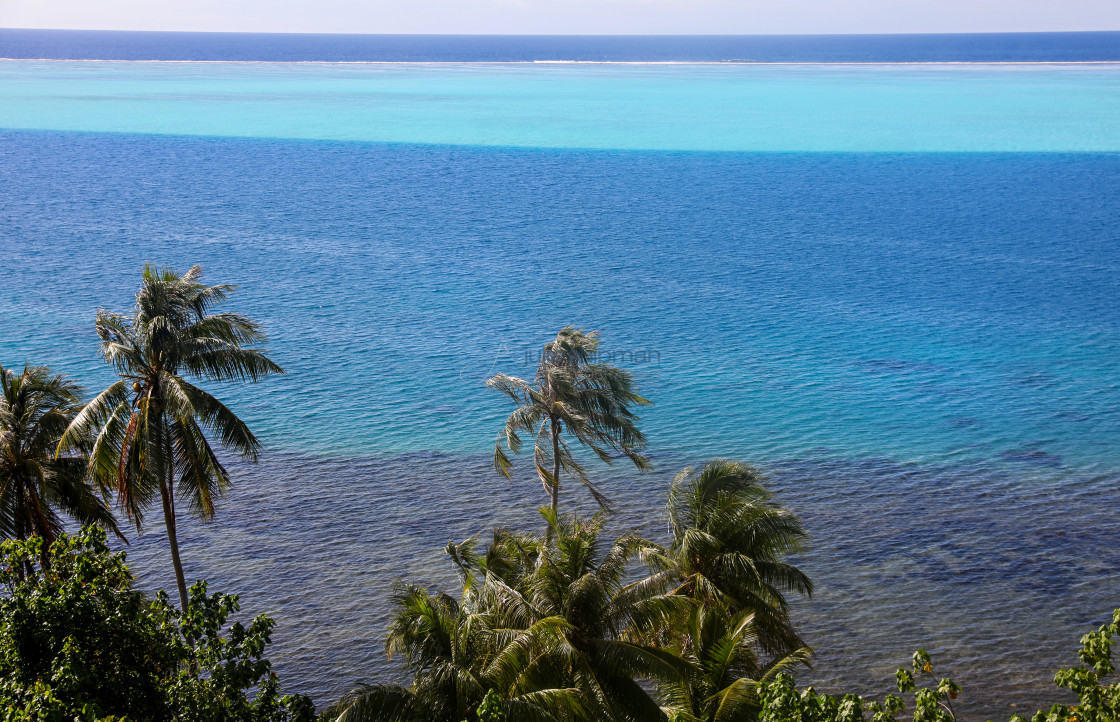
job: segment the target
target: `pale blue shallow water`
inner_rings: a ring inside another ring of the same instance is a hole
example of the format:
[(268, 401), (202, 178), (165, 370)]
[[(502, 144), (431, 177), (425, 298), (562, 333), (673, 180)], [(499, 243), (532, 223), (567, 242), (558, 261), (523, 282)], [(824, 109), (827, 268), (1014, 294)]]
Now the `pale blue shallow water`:
[[(278, 615), (277, 661), (289, 684), (327, 701), (358, 679), (391, 674), (379, 654), (389, 580), (403, 575), (445, 585), (452, 579), (438, 549), (495, 521), (528, 522), (541, 497), (533, 483), (500, 483), (487, 465), (491, 440), (508, 408), (482, 384), (496, 370), (529, 375), (534, 352), (564, 323), (599, 329), (616, 362), (631, 368), (654, 405), (644, 415), (657, 472), (600, 474), (621, 509), (615, 524), (660, 534), (663, 488), (678, 468), (716, 454), (752, 460), (771, 472), (783, 499), (806, 516), (816, 544), (806, 560), (820, 593), (798, 610), (821, 657), (811, 678), (825, 684), (885, 690), (894, 667), (923, 645), (978, 694), (964, 698), (974, 714), (1006, 716), (1010, 703), (1046, 702), (1053, 666), (1070, 661), (1077, 636), (1120, 604), (1120, 555), (1114, 514), (1120, 495), (1120, 204), (1120, 67), (1111, 65), (830, 66), (421, 64), (401, 65), (0, 62), (0, 363), (47, 362), (96, 388), (111, 378), (97, 358), (91, 317), (98, 306), (126, 309), (143, 261), (206, 266), (209, 280), (240, 284), (233, 306), (264, 322), (288, 377), (224, 393), (266, 441), (270, 452), (260, 468), (237, 468), (237, 488), (212, 525), (186, 525), (184, 553), (190, 572), (243, 595), (247, 609)], [(147, 584), (169, 585), (163, 543), (154, 526), (130, 552)]]
[(1120, 149), (1120, 64), (1040, 65), (896, 65), (588, 64), (370, 63), (352, 64), (0, 61), (0, 127), (82, 131), (367, 141), (396, 143), (615, 149), (735, 151), (1114, 151)]

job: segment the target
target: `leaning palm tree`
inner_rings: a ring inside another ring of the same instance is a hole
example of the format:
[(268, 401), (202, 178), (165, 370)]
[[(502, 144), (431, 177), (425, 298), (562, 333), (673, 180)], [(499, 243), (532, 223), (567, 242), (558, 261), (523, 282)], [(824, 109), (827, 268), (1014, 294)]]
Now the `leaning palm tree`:
[(534, 460), (537, 474), (550, 498), (550, 509), (557, 510), (561, 471), (573, 474), (591, 493), (599, 505), (605, 507), (608, 499), (591, 484), (584, 468), (577, 460), (569, 443), (570, 439), (594, 452), (603, 462), (612, 463), (614, 453), (622, 453), (640, 469), (649, 468), (648, 458), (641, 453), (647, 441), (637, 426), (638, 418), (632, 407), (652, 403), (634, 392), (632, 375), (612, 365), (594, 362), (600, 342), (597, 332), (586, 333), (569, 325), (544, 347), (533, 382), (502, 374), (494, 375), (486, 384), (509, 396), (518, 407), (508, 417), (494, 447), (494, 466), (508, 479), (513, 465), (502, 444), (512, 453), (518, 453), (522, 447), (521, 433), (534, 438)]
[(64, 528), (62, 513), (81, 524), (98, 524), (121, 535), (110, 510), (88, 482), (85, 458), (81, 455), (56, 456), (55, 451), (60, 439), (80, 405), (80, 388), (73, 382), (60, 375), (52, 375), (47, 368), (26, 366), (20, 374), (0, 366), (0, 537), (23, 539), (33, 536), (43, 537), (43, 563), (48, 564), (47, 548)]
[(75, 416), (59, 446), (64, 449), (91, 433), (90, 470), (103, 488), (115, 490), (121, 507), (140, 530), (146, 510), (158, 496), (161, 503), (181, 604), (186, 609), (187, 589), (179, 550), (176, 520), (176, 499), (186, 497), (190, 511), (205, 519), (214, 515), (214, 500), (230, 486), (229, 474), (212, 446), (212, 440), (245, 459), (256, 462), (261, 445), (245, 423), (213, 395), (187, 380), (191, 378), (218, 381), (255, 381), (283, 370), (254, 345), (267, 340), (260, 326), (243, 315), (210, 312), (235, 289), (229, 285), (205, 286), (200, 281), (202, 270), (197, 265), (181, 275), (169, 269), (156, 269), (146, 264), (131, 316), (99, 310), (95, 321), (104, 360), (115, 367), (121, 378), (98, 395)]
[(653, 571), (648, 581), (655, 588), (670, 589), (672, 594), (688, 597), (710, 607), (720, 607), (730, 616), (751, 612), (760, 647), (767, 653), (786, 655), (806, 646), (791, 623), (786, 592), (811, 595), (813, 588), (811, 580), (785, 557), (802, 550), (807, 536), (798, 516), (773, 502), (758, 472), (747, 464), (716, 458), (697, 471), (689, 467), (676, 476), (671, 488), (667, 508), (673, 539), (667, 548), (648, 542), (640, 554)]

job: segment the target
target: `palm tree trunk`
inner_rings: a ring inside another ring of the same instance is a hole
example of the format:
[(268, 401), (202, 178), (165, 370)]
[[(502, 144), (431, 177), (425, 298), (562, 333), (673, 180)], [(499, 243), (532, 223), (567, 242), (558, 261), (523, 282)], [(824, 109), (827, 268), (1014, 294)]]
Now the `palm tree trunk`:
[[(26, 508), (25, 491), (22, 478), (18, 476), (14, 479), (17, 492), (16, 511), (17, 525), (16, 536), (21, 541), (27, 540), (28, 536), (26, 529)], [(24, 581), (32, 575), (33, 571), (29, 561), (25, 560), (20, 563), (17, 576), (20, 581)]]
[(164, 517), (173, 564), (182, 610), (186, 611), (188, 597), (182, 563), (180, 557), (177, 538), (175, 509), (173, 495), (174, 485), (174, 467), (169, 433), (165, 428), (163, 441), (164, 449), (164, 465), (167, 473), (161, 480), (161, 497), (163, 505)]
[(25, 528), (25, 495), (22, 480), (18, 475), (13, 479), (16, 490), (15, 515), (17, 520), (16, 529), (16, 538), (21, 541), (27, 540)]
[[(43, 501), (32, 485), (21, 486), (21, 491), (27, 498), (23, 499), (22, 507), (31, 518), (27, 520), (27, 536), (38, 536), (42, 538), (42, 544), (40, 556), (40, 566), (43, 571), (47, 570), (50, 565), (50, 559), (49, 552), (51, 544), (55, 541), (55, 536), (51, 528), (50, 524), (43, 511)], [(30, 516), (33, 511), (35, 516)]]
[(553, 452), (553, 477), (550, 491), (551, 501), (551, 510), (554, 514), (557, 510), (558, 502), (560, 463), (559, 438), (560, 430), (560, 424), (556, 419), (552, 419), (551, 427)]
[(163, 505), (164, 517), (173, 564), (176, 577), (176, 581), (181, 604), (181, 609), (185, 612), (187, 605), (187, 591), (182, 563), (180, 557), (177, 538), (173, 491), (165, 479), (161, 484), (161, 494)]

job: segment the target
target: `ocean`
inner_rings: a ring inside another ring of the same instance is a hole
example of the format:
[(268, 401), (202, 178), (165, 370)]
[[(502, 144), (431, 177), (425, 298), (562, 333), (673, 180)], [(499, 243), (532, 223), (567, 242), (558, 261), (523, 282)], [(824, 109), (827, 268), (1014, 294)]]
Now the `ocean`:
[[(819, 656), (802, 682), (881, 695), (918, 646), (964, 687), (965, 716), (1001, 718), (1066, 698), (1050, 683), (1056, 667), (1076, 663), (1077, 638), (1120, 606), (1120, 251), (1120, 33), (949, 36), (652, 38), (550, 38), (422, 36), (277, 36), (0, 30), (0, 98), (0, 364), (46, 363), (97, 390), (113, 377), (96, 355), (95, 309), (127, 310), (144, 262), (206, 268), (206, 279), (240, 286), (230, 306), (266, 324), (270, 351), (289, 373), (256, 386), (218, 389), (268, 447), (259, 466), (234, 465), (235, 487), (212, 523), (185, 522), (180, 534), (188, 576), (241, 595), (246, 615), (268, 611), (279, 621), (272, 656), (286, 686), (329, 703), (356, 682), (396, 678), (382, 651), (392, 580), (406, 578), (450, 589), (455, 578), (441, 547), (497, 524), (530, 525), (545, 498), (522, 457), (513, 483), (494, 473), (488, 455), (509, 406), (483, 382), (496, 371), (530, 376), (540, 347), (566, 323), (601, 331), (605, 358), (630, 369), (654, 405), (642, 413), (655, 471), (599, 466), (595, 476), (619, 508), (610, 526), (664, 537), (663, 494), (677, 470), (720, 455), (761, 466), (782, 501), (804, 516), (814, 543), (802, 560), (818, 589), (796, 612)], [(174, 586), (158, 520), (126, 548), (145, 588)], [(574, 490), (561, 504), (589, 508)]]

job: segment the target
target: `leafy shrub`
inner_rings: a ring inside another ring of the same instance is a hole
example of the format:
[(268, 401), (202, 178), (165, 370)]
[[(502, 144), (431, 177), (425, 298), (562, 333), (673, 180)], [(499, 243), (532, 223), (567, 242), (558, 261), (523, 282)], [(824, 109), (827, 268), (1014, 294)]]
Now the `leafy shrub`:
[[(1080, 697), (1077, 705), (1054, 704), (1048, 711), (1038, 711), (1030, 722), (1117, 722), (1120, 718), (1120, 685), (1112, 659), (1113, 638), (1120, 633), (1120, 609), (1116, 609), (1111, 623), (1082, 636), (1079, 658), (1084, 665), (1061, 670), (1055, 676), (1055, 685), (1072, 691)], [(791, 675), (783, 673), (761, 686), (762, 711), (759, 722), (861, 722), (868, 719), (872, 722), (897, 722), (908, 708), (902, 697), (890, 693), (883, 702), (869, 701), (855, 694), (833, 695), (819, 694), (811, 687), (798, 691)], [(950, 679), (937, 680), (933, 675), (932, 661), (926, 652), (920, 650), (914, 654), (912, 670), (900, 669), (896, 672), (896, 683), (900, 692), (914, 694), (911, 719), (915, 722), (953, 722), (956, 718), (952, 703), (962, 689)], [(919, 687), (918, 681), (924, 678), (930, 679), (931, 686)], [(1023, 716), (1014, 715), (1010, 722), (1027, 722)]]
[(41, 537), (0, 544), (0, 583), (8, 592), (0, 599), (0, 720), (19, 722), (35, 720), (145, 720), (263, 722), (313, 719), (313, 705), (305, 695), (282, 696), (277, 679), (264, 655), (275, 622), (264, 615), (256, 617), (247, 627), (238, 622), (226, 627), (229, 616), (240, 608), (237, 596), (209, 594), (203, 581), (192, 586), (186, 612), (176, 611), (162, 591), (153, 600), (134, 589), (124, 554), (109, 551), (103, 530), (89, 526), (75, 536), (61, 535), (43, 558)]

